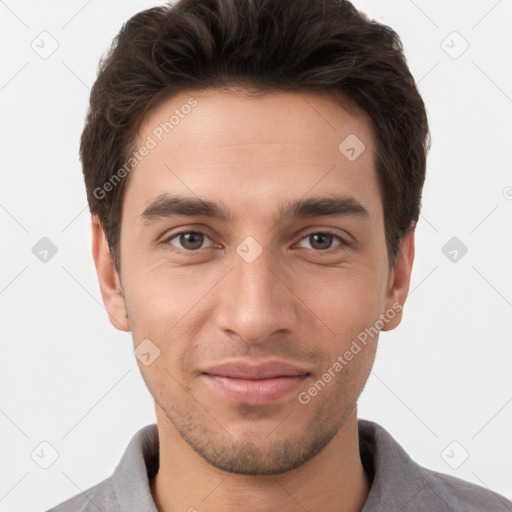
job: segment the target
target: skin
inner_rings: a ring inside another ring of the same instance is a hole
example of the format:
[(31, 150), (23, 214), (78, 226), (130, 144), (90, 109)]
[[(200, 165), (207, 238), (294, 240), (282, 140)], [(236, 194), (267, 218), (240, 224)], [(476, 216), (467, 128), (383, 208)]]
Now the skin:
[[(405, 304), (414, 256), (414, 227), (403, 237), (395, 263), (390, 267), (386, 251), (382, 197), (375, 168), (375, 140), (370, 119), (346, 100), (342, 106), (329, 96), (313, 93), (272, 92), (260, 98), (249, 97), (241, 91), (200, 90), (173, 97), (153, 109), (140, 127), (138, 145), (192, 95), (199, 104), (140, 162), (129, 176), (124, 198), (120, 241), (121, 269), (117, 274), (98, 218), (92, 217), (93, 253), (102, 294), (112, 324), (120, 330), (132, 332), (135, 347), (147, 338), (159, 348), (161, 354), (149, 365), (138, 364), (154, 400), (160, 443), (160, 468), (150, 487), (159, 511), (282, 511), (313, 510), (353, 512), (361, 510), (371, 488), (358, 454), (357, 401), (370, 373), (379, 336), (370, 337), (366, 346), (307, 404), (300, 403), (296, 393), (308, 390), (350, 347), (353, 340), (396, 304)], [(210, 388), (201, 374), (206, 367), (234, 358), (256, 362), (270, 359), (290, 362), (311, 372), (298, 391), (267, 405), (237, 404)], [(367, 210), (369, 216), (347, 215), (280, 219), (276, 212), (284, 202), (335, 193), (351, 196)], [(230, 221), (200, 216), (168, 216), (145, 224), (140, 216), (151, 201), (163, 193), (217, 202), (230, 212)], [(337, 147), (351, 133), (364, 142), (366, 150), (354, 161), (349, 161)], [(248, 235), (256, 239), (263, 252), (249, 264), (235, 250)], [(176, 233), (204, 232), (196, 250)], [(319, 246), (310, 235), (327, 232), (336, 235)], [(401, 321), (400, 311), (381, 330), (394, 329)]]

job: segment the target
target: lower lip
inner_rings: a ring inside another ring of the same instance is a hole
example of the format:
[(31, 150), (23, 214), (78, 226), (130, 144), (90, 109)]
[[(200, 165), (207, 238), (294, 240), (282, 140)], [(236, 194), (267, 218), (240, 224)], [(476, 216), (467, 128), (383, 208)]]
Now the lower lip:
[(248, 405), (265, 405), (270, 404), (288, 395), (299, 388), (308, 375), (294, 376), (287, 376), (265, 379), (254, 380), (237, 378), (231, 378), (220, 376), (204, 374), (208, 383), (215, 391), (219, 392), (231, 400), (236, 403)]

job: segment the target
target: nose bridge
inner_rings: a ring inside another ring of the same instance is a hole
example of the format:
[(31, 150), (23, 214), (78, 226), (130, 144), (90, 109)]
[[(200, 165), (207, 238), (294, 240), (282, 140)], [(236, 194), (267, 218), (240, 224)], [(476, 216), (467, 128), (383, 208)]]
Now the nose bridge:
[(297, 318), (293, 296), (281, 280), (285, 281), (285, 275), (280, 279), (282, 265), (273, 256), (271, 249), (261, 247), (255, 240), (246, 240), (237, 247), (237, 252), (233, 256), (233, 268), (224, 284), (222, 299), (219, 309), (218, 323), (221, 329), (235, 332), (244, 339), (251, 342), (258, 342), (263, 341), (276, 331), (281, 330), (289, 331), (296, 324)]

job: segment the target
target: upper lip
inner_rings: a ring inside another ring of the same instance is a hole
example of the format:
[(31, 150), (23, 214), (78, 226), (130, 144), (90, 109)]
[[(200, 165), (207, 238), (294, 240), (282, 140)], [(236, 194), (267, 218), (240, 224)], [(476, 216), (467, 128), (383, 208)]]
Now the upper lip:
[(212, 366), (202, 372), (207, 374), (231, 378), (254, 379), (252, 380), (289, 376), (304, 376), (310, 373), (305, 370), (289, 363), (277, 361), (270, 361), (257, 364), (247, 362), (231, 361)]

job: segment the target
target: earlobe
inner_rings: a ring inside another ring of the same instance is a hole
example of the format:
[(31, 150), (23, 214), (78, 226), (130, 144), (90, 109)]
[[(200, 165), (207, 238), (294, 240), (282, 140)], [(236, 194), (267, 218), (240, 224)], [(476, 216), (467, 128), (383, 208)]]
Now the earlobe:
[(119, 277), (110, 253), (107, 240), (97, 215), (91, 216), (92, 240), (92, 250), (103, 302), (108, 313), (110, 321), (114, 327), (122, 331), (130, 331), (127, 315), (126, 306)]
[(414, 258), (415, 248), (414, 238), (415, 230), (414, 224), (401, 239), (396, 259), (390, 273), (388, 287), (385, 304), (387, 309), (384, 313), (389, 319), (382, 330), (384, 331), (391, 330), (398, 326), (402, 318), (402, 310), (408, 294)]

